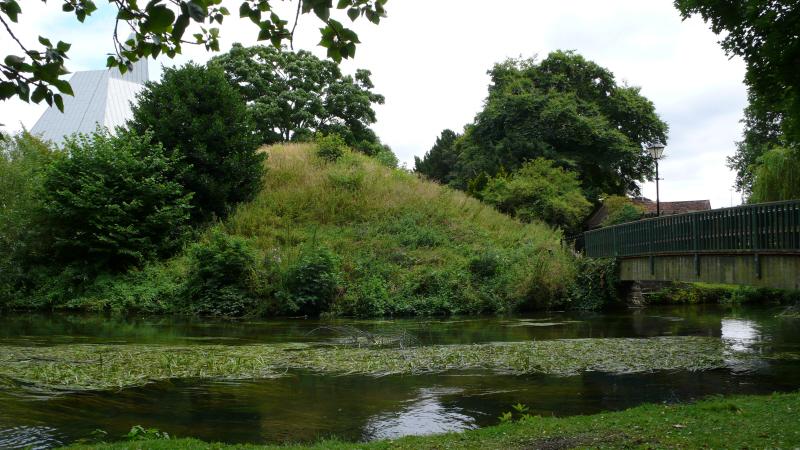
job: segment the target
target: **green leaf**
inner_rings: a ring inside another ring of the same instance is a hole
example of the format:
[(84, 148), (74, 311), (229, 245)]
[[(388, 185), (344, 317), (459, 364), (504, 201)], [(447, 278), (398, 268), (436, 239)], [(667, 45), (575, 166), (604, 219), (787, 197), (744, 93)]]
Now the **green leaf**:
[(177, 19), (173, 27), (172, 36), (174, 40), (180, 40), (184, 33), (190, 22), (189, 16), (185, 14), (181, 14)]
[(61, 95), (57, 94), (53, 97), (56, 106), (59, 110), (59, 111), (63, 113), (64, 112), (64, 108), (63, 99)]
[(45, 85), (41, 84), (36, 87), (36, 88), (32, 94), (30, 99), (35, 103), (40, 103), (45, 97), (48, 91), (47, 87)]
[(354, 21), (359, 17), (360, 13), (359, 9), (355, 8), (350, 8), (347, 12), (348, 17), (353, 21)]
[(74, 95), (73, 88), (72, 90), (70, 83), (65, 80), (56, 80), (53, 84), (60, 92), (69, 95), (74, 96)]
[(12, 97), (16, 93), (16, 89), (14, 84), (10, 82), (0, 82), (0, 99), (4, 100)]
[(198, 2), (191, 1), (187, 3), (187, 5), (189, 14), (191, 18), (197, 22), (203, 22), (208, 14), (207, 9), (197, 3)]
[(58, 51), (62, 53), (63, 54), (67, 52), (71, 48), (71, 44), (61, 41), (59, 41), (56, 47)]
[(167, 31), (168, 27), (170, 27), (175, 19), (175, 14), (167, 7), (163, 5), (156, 5), (151, 7), (147, 10), (148, 18), (143, 26), (142, 25), (143, 30), (149, 31), (155, 33), (162, 33)]
[(52, 44), (50, 40), (39, 35), (38, 40), (40, 43), (41, 44), (48, 48), (52, 47)]
[(17, 23), (18, 14), (21, 13), (21, 9), (19, 5), (16, 1), (12, 0), (8, 0), (0, 4), (0, 8), (9, 18), (13, 22)]
[(23, 57), (18, 56), (14, 55), (7, 55), (4, 61), (6, 65), (16, 69), (23, 65), (25, 61)]

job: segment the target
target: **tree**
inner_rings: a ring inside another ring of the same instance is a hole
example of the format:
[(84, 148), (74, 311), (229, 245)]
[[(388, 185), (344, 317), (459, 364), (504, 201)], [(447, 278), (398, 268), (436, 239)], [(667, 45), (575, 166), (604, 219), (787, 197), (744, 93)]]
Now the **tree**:
[(800, 155), (795, 151), (782, 147), (774, 147), (759, 157), (753, 173), (754, 180), (752, 194), (748, 200), (752, 203), (756, 203), (796, 199), (800, 199)]
[(800, 71), (797, 66), (800, 58), (800, 8), (796, 1), (776, 0), (749, 0), (737, 1), (701, 0), (675, 0), (675, 5), (685, 19), (698, 13), (710, 25), (713, 32), (724, 36), (720, 42), (727, 55), (740, 56), (746, 63), (747, 69), (744, 81), (748, 88), (749, 105), (745, 113), (745, 126), (744, 139), (737, 144), (736, 154), (728, 160), (729, 166), (737, 171), (736, 188), (746, 194), (750, 193), (760, 157), (778, 146), (797, 147), (800, 143)]
[(358, 149), (368, 149), (367, 143), (378, 143), (376, 134), (368, 127), (377, 120), (372, 105), (384, 103), (384, 97), (371, 91), (374, 87), (368, 70), (357, 70), (355, 76), (343, 76), (337, 64), (327, 60), (321, 60), (307, 51), (294, 52), (263, 46), (245, 47), (235, 43), (230, 52), (214, 58), (211, 63), (223, 68), (231, 84), (237, 87), (251, 110), (263, 143), (270, 144), (295, 138), (308, 138), (318, 131), (327, 134), (335, 133), (343, 137), (348, 144)]
[(182, 167), (177, 180), (192, 194), (193, 218), (200, 221), (227, 215), (235, 204), (252, 199), (262, 186), (265, 154), (257, 152), (258, 141), (253, 123), (246, 106), (236, 89), (230, 85), (221, 69), (214, 67), (209, 68), (191, 63), (179, 68), (165, 68), (161, 81), (157, 83), (150, 82), (138, 96), (129, 127), (140, 135), (150, 131), (153, 140), (163, 145), (167, 152), (178, 159)]
[(451, 179), (451, 173), (458, 159), (458, 154), (456, 142), (460, 135), (451, 130), (445, 128), (436, 140), (432, 148), (426, 153), (422, 159), (415, 156), (415, 172), (419, 173), (430, 179), (446, 185)]
[(44, 177), (42, 197), (42, 209), (54, 240), (51, 256), (53, 260), (67, 265), (75, 264), (88, 270), (122, 270), (133, 265), (140, 265), (148, 259), (167, 256), (180, 248), (189, 229), (190, 194), (178, 183), (174, 181), (175, 173), (179, 169), (176, 158), (167, 154), (160, 145), (151, 143), (150, 137), (120, 130), (118, 136), (112, 136), (105, 131), (99, 131), (89, 136), (80, 135), (67, 139), (63, 149), (68, 156), (57, 159), (50, 165)]
[(50, 164), (64, 155), (26, 131), (14, 136), (0, 136), (0, 299), (23, 287), (30, 274), (31, 265), (44, 258), (52, 243), (50, 234), (42, 229), (41, 200), (40, 194), (45, 173)]
[(538, 158), (523, 164), (521, 168), (509, 176), (499, 176), (489, 179), (481, 194), (482, 199), (502, 211), (527, 222), (538, 220), (570, 230), (577, 228), (591, 209), (591, 204), (584, 196), (576, 174), (555, 166), (554, 162), (542, 158)]
[[(109, 0), (109, 4), (116, 10), (114, 31), (112, 37), (115, 51), (107, 59), (108, 68), (117, 67), (124, 72), (141, 58), (165, 55), (170, 58), (182, 52), (183, 45), (202, 45), (208, 50), (219, 51), (219, 29), (214, 24), (221, 24), (230, 13), (220, 0), (153, 0), (145, 3), (132, 0)], [(43, 100), (63, 110), (62, 94), (72, 95), (72, 90), (68, 82), (60, 77), (70, 73), (64, 68), (71, 45), (60, 40), (54, 45), (50, 39), (39, 36), (37, 48), (29, 42), (23, 43), (14, 31), (11, 24), (17, 23), (23, 11), (18, 0), (0, 0), (0, 22), (8, 36), (16, 43), (17, 52), (6, 55), (0, 65), (0, 100), (16, 97), (37, 103)], [(345, 10), (351, 22), (363, 16), (376, 25), (386, 15), (385, 5), (388, 0), (338, 0), (334, 9), (332, 0), (298, 0), (294, 23), (292, 27), (273, 10), (274, 0), (241, 0), (238, 13), (241, 18), (247, 18), (259, 27), (258, 41), (269, 41), (277, 48), (287, 41), (292, 42), (294, 31), (301, 14), (313, 13), (323, 24), (320, 45), (327, 49), (327, 56), (336, 61), (354, 56), (359, 39), (356, 33), (331, 16), (333, 10)], [(73, 14), (80, 23), (98, 9), (93, 0), (61, 0), (61, 10)], [(120, 36), (126, 26), (133, 31), (133, 37), (124, 41)]]
[(618, 85), (611, 72), (573, 52), (556, 51), (540, 62), (530, 59), (510, 59), (497, 65), (489, 72), (492, 81), (484, 108), (477, 116), (474, 123), (468, 126), (462, 139), (457, 164), (450, 175), (453, 185), (465, 190), (471, 180), (483, 173), (494, 175), (502, 168), (512, 172), (522, 166), (525, 161), (541, 157), (554, 161), (556, 165), (575, 172), (587, 197), (595, 201), (603, 194), (639, 193), (638, 183), (653, 177), (653, 161), (644, 148), (645, 144), (658, 141), (666, 143), (667, 126), (658, 116), (652, 103), (640, 94), (639, 88)]
[(607, 217), (602, 221), (601, 226), (610, 226), (635, 221), (641, 219), (645, 212), (644, 207), (633, 203), (632, 199), (624, 196), (610, 196), (603, 200), (603, 205), (607, 211)]

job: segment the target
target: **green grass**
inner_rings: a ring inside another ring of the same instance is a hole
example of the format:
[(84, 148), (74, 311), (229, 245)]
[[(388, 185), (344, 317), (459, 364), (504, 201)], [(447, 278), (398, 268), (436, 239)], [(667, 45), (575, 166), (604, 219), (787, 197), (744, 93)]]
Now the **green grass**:
[(365, 443), (347, 443), (335, 441), (325, 441), (309, 445), (273, 446), (212, 444), (192, 439), (160, 440), (103, 444), (93, 446), (75, 445), (71, 449), (119, 450), (128, 449), (372, 449), (535, 449), (599, 448), (794, 448), (800, 446), (800, 427), (797, 422), (800, 411), (800, 393), (764, 395), (707, 399), (693, 404), (675, 405), (645, 405), (623, 411), (563, 418), (535, 417), (516, 422), (466, 432)]
[(0, 379), (23, 388), (29, 386), (38, 390), (92, 390), (122, 388), (145, 384), (155, 380), (182, 378), (210, 378), (255, 379), (281, 376), (291, 369), (307, 370), (321, 373), (374, 375), (434, 373), (452, 370), (482, 369), (507, 373), (539, 373), (555, 375), (571, 375), (587, 371), (598, 371), (612, 373), (631, 373), (661, 370), (706, 370), (725, 367), (726, 345), (719, 338), (686, 337), (579, 339), (463, 345), (441, 345), (405, 348), (362, 348), (342, 346), (314, 346), (294, 343), (233, 346), (215, 345), (174, 346), (168, 345), (94, 345), (78, 344), (38, 347), (0, 346)]
[[(337, 259), (335, 296), (320, 309), (331, 314), (354, 316), (465, 314), (508, 312), (523, 308), (540, 308), (562, 303), (575, 271), (574, 259), (560, 246), (561, 232), (539, 223), (521, 223), (464, 194), (400, 170), (387, 168), (373, 159), (357, 153), (347, 152), (334, 163), (317, 157), (311, 144), (268, 146), (267, 174), (262, 192), (252, 201), (242, 205), (218, 226), (227, 234), (247, 238), (258, 255), (259, 265), (253, 269), (251, 289), (260, 302), (254, 313), (269, 315), (295, 315), (288, 303), (296, 296), (287, 280), (288, 274), (311, 255), (330, 251)], [(55, 300), (55, 307), (83, 310), (110, 310), (156, 312), (185, 311), (180, 298), (180, 284), (186, 282), (188, 259), (185, 252), (165, 263), (155, 263), (140, 271), (95, 283), (82, 293), (65, 301)], [(200, 235), (199, 242), (208, 242), (211, 232)]]

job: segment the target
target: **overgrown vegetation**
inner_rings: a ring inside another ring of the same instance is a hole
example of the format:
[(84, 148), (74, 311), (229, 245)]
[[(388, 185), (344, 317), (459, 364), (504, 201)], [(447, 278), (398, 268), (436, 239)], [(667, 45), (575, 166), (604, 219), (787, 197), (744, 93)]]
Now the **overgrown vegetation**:
[(610, 226), (635, 221), (641, 219), (644, 214), (645, 210), (643, 206), (635, 204), (629, 197), (621, 196), (609, 196), (603, 200), (603, 205), (607, 210), (607, 217), (602, 221), (601, 226)]
[(794, 291), (755, 287), (718, 284), (696, 283), (677, 283), (672, 286), (653, 293), (647, 296), (647, 301), (652, 304), (692, 304), (715, 303), (758, 303), (762, 304), (773, 303), (789, 304), (800, 301), (800, 294)]
[[(349, 150), (338, 141), (336, 160), (318, 157), (321, 147), (308, 144), (267, 147), (269, 175), (260, 193), (211, 229), (200, 230), (196, 242), (169, 259), (144, 259), (127, 272), (89, 271), (75, 265), (43, 273), (20, 288), (19, 283), (4, 283), (4, 289), (16, 291), (8, 307), (189, 313), (220, 316), (333, 314), (353, 316), (422, 315), (511, 312), (522, 308), (533, 309), (568, 305), (566, 294), (575, 270), (571, 255), (559, 246), (560, 232), (536, 222), (529, 224), (520, 223), (467, 196), (399, 170), (387, 168), (374, 159)], [(132, 139), (124, 136), (100, 140), (114, 148), (115, 139)], [(336, 137), (323, 137), (322, 142), (335, 142)]]
[(489, 179), (478, 195), (486, 202), (495, 206), (501, 211), (527, 222), (538, 220), (572, 231), (579, 229), (579, 225), (591, 209), (591, 203), (584, 197), (577, 174), (555, 166), (552, 161), (542, 158), (538, 158), (524, 163), (517, 171), (509, 175), (502, 173)]

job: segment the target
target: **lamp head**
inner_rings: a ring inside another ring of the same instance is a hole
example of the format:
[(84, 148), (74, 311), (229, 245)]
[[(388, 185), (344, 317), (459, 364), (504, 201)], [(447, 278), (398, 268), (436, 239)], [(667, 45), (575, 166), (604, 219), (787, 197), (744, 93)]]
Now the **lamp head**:
[(648, 151), (653, 158), (657, 160), (661, 158), (663, 154), (665, 146), (661, 142), (657, 142), (650, 144), (647, 148)]

